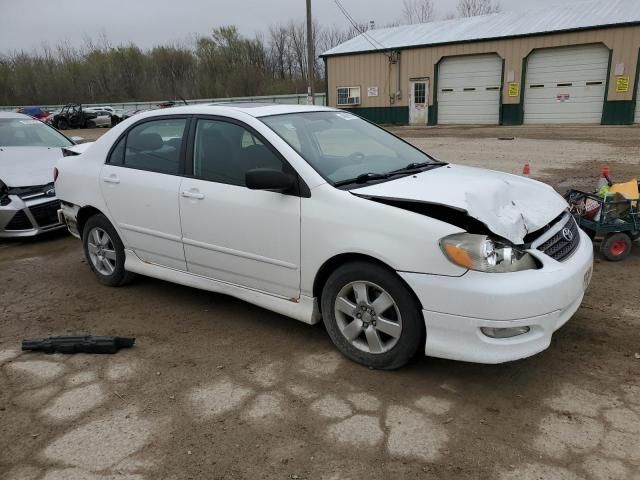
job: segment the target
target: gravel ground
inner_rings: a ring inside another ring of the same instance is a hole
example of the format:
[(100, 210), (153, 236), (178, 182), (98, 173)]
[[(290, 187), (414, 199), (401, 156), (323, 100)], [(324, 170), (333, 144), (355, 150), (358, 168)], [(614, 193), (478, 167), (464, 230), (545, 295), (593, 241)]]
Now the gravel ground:
[[(61, 480), (224, 479), (256, 478), (337, 480), (366, 478), (423, 479), (640, 479), (640, 305), (638, 301), (640, 262), (637, 245), (630, 258), (619, 264), (596, 261), (593, 282), (578, 313), (554, 338), (550, 349), (532, 358), (499, 366), (485, 366), (420, 357), (401, 371), (385, 372), (361, 368), (338, 355), (321, 326), (310, 327), (234, 299), (142, 277), (126, 288), (112, 289), (98, 285), (84, 262), (79, 241), (60, 233), (39, 240), (0, 243), (0, 270), (4, 286), (0, 295), (0, 478)], [(572, 185), (593, 186), (601, 165), (609, 164), (613, 177), (622, 180), (639, 171), (640, 141), (639, 128), (519, 128), (450, 128), (393, 130), (443, 159), (519, 173), (525, 161), (531, 164), (533, 176), (562, 189)], [(22, 337), (87, 333), (137, 336), (136, 347), (111, 356), (22, 354), (17, 350)], [(500, 136), (515, 136), (515, 140), (496, 140)]]

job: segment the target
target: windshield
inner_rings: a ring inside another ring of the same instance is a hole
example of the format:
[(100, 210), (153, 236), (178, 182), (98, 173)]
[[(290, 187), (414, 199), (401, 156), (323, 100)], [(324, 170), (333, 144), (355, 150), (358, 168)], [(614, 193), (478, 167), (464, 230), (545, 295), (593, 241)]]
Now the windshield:
[(289, 144), (321, 175), (328, 181), (334, 184), (349, 183), (353, 178), (355, 184), (359, 176), (371, 178), (406, 168), (411, 165), (438, 163), (423, 152), (378, 127), (367, 122), (357, 116), (346, 112), (326, 111), (289, 114), (270, 116), (259, 118)]
[(0, 147), (67, 147), (74, 144), (61, 134), (38, 120), (17, 118), (11, 118), (9, 119), (0, 119)]

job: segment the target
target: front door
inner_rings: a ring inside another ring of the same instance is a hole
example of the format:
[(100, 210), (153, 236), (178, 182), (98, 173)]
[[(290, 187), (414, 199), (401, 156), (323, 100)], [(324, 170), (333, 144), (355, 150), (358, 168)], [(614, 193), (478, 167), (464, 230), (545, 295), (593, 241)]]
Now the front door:
[(410, 125), (426, 125), (428, 120), (428, 90), (429, 86), (428, 79), (422, 79), (418, 80), (410, 80), (410, 96), (409, 100), (410, 116)]
[(219, 119), (199, 118), (196, 123), (192, 152), (187, 160), (190, 176), (183, 178), (180, 190), (180, 211), (184, 248), (189, 272), (286, 298), (299, 297), (300, 273), (300, 215), (301, 201), (299, 197), (272, 191), (250, 190), (245, 185), (245, 172), (253, 168), (271, 168), (289, 172), (290, 167), (258, 134), (242, 124)]
[(140, 259), (147, 262), (182, 270), (187, 270), (181, 238), (179, 213), (180, 155), (187, 119), (173, 117), (169, 119), (156, 119), (138, 124), (119, 140), (101, 171), (100, 180), (101, 189), (112, 220), (121, 233), (126, 247), (132, 249)]

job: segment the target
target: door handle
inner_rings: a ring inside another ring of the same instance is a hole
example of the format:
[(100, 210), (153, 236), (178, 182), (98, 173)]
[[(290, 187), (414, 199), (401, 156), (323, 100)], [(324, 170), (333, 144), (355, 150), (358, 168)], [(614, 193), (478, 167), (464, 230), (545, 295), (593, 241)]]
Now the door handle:
[(183, 197), (188, 198), (196, 199), (200, 200), (205, 198), (205, 195), (201, 193), (192, 191), (182, 191), (181, 194)]
[(107, 177), (103, 177), (103, 181), (106, 183), (119, 184), (120, 182), (119, 178), (117, 176), (113, 175)]

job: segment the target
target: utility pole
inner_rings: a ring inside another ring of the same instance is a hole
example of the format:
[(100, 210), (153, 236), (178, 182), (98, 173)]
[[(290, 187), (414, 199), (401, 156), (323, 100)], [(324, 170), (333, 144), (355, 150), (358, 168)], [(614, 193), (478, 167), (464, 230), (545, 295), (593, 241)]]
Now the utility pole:
[(308, 57), (307, 61), (308, 63), (307, 67), (308, 79), (308, 104), (315, 104), (314, 75), (315, 58), (312, 26), (311, 4), (311, 0), (306, 0), (307, 35), (307, 51)]

